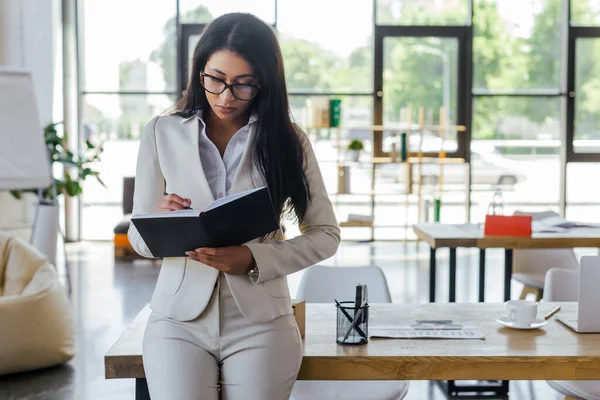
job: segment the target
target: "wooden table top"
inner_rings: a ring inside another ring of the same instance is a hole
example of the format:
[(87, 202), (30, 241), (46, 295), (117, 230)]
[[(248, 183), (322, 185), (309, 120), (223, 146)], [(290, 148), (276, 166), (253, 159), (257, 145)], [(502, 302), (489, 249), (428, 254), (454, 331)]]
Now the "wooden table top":
[(499, 236), (484, 236), (480, 224), (453, 224), (429, 223), (413, 224), (413, 230), (418, 237), (434, 248), (453, 247), (474, 247), (482, 249), (489, 248), (522, 249), (593, 247), (600, 247), (600, 228), (573, 228), (561, 233), (533, 233), (531, 237)]
[[(577, 334), (557, 321), (553, 316), (545, 327), (535, 330), (516, 330), (500, 326), (495, 320), (506, 313), (504, 304), (486, 303), (429, 303), (417, 305), (389, 304), (372, 304), (370, 314), (370, 326), (389, 324), (400, 319), (449, 319), (476, 320), (486, 336), (485, 340), (400, 339), (370, 339), (368, 344), (360, 346), (339, 345), (335, 343), (335, 306), (325, 304), (306, 304), (306, 332), (304, 357), (298, 379), (327, 380), (376, 380), (409, 379), (415, 380), (478, 379), (534, 380), (555, 379), (600, 379), (600, 334)], [(143, 333), (150, 311), (147, 306), (108, 352), (105, 357), (105, 378), (144, 378), (141, 353)], [(542, 316), (558, 303), (540, 303), (538, 315)], [(575, 312), (577, 303), (561, 303), (563, 310), (558, 314)]]

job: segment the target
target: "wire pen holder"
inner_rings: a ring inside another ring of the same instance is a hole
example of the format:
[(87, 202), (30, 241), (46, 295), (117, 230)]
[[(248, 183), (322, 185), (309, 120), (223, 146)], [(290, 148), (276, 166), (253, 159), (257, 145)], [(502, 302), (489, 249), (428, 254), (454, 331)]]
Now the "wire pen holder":
[(366, 344), (368, 341), (368, 314), (369, 304), (364, 304), (356, 308), (354, 301), (343, 301), (341, 302), (336, 302), (337, 313), (336, 336), (336, 342), (339, 344), (348, 344), (357, 345)]

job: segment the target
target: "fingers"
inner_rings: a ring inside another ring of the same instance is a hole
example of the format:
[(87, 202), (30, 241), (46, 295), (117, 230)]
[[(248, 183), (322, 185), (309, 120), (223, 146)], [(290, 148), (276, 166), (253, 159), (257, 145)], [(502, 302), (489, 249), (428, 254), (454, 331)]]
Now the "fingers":
[(172, 193), (165, 196), (157, 203), (156, 208), (157, 212), (166, 212), (173, 211), (182, 210), (191, 205), (191, 200), (188, 198), (183, 198), (176, 194)]
[(218, 248), (199, 248), (195, 250), (197, 253), (206, 255), (215, 256), (220, 255), (222, 252), (222, 250)]
[(220, 248), (200, 248), (186, 252), (186, 255), (191, 259), (204, 264), (225, 273), (235, 275), (242, 275), (247, 273), (249, 267), (253, 261), (253, 257), (247, 248), (239, 246), (231, 246)]
[(183, 198), (177, 194), (171, 193), (164, 198), (168, 200), (169, 204), (173, 205), (173, 207), (182, 207), (177, 209), (183, 209), (191, 205), (191, 200), (188, 198)]
[(199, 248), (194, 250), (186, 252), (186, 254), (189, 258), (215, 268), (223, 271), (227, 267), (223, 261), (222, 257), (219, 257), (219, 255), (222, 251), (220, 249), (212, 248)]

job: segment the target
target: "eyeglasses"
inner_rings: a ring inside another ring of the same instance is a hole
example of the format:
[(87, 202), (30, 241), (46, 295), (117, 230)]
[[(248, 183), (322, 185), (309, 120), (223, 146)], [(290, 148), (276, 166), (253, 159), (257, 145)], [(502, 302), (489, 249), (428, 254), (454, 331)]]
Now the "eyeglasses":
[(237, 100), (248, 101), (255, 97), (260, 88), (260, 85), (235, 83), (231, 84), (227, 84), (224, 80), (202, 72), (200, 74), (200, 83), (207, 92), (214, 94), (220, 94), (229, 88), (232, 94)]

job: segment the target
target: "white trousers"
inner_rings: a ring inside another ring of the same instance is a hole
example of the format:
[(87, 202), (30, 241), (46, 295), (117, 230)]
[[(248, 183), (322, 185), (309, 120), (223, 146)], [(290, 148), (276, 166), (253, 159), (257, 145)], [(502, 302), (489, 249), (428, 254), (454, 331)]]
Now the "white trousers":
[(292, 315), (282, 316), (266, 323), (255, 323), (248, 320), (242, 315), (231, 293), (224, 274), (220, 274), (207, 309), (197, 319), (187, 322), (176, 321), (153, 312), (149, 319), (143, 342), (143, 361), (151, 399), (156, 400), (243, 400), (283, 400), (289, 398), (301, 364), (303, 350), (299, 331)]

